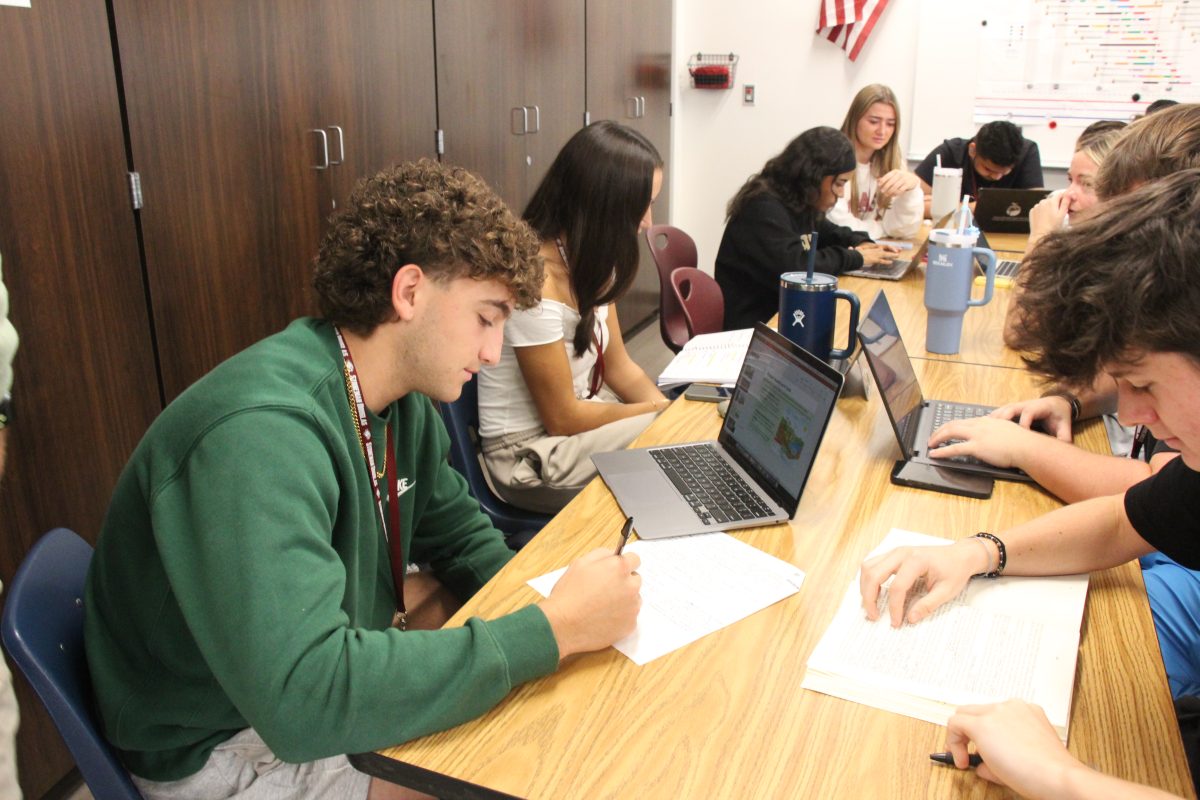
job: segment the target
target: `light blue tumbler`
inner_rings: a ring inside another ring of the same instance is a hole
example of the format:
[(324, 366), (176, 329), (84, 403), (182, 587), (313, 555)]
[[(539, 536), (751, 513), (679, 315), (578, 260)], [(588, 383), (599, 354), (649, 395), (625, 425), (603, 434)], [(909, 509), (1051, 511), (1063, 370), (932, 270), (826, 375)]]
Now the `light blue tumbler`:
[[(924, 298), (927, 314), (926, 351), (939, 354), (955, 354), (959, 352), (964, 315), (969, 307), (986, 305), (993, 297), (996, 267), (996, 256), (992, 250), (975, 246), (978, 236), (978, 228), (970, 227), (960, 232), (949, 229), (936, 229), (930, 232)], [(976, 255), (985, 263), (986, 281), (983, 298), (976, 300), (971, 298), (971, 289), (975, 273), (975, 261)]]

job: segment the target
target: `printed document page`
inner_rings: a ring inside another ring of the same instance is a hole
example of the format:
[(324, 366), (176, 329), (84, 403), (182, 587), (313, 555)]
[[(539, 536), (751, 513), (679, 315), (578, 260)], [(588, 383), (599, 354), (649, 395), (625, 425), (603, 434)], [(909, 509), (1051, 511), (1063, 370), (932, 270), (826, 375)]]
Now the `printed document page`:
[[(616, 649), (640, 665), (684, 646), (798, 592), (805, 574), (793, 565), (773, 557), (724, 533), (712, 533), (692, 536), (629, 543), (625, 551), (637, 553), (643, 562), (637, 571), (643, 578), (641, 594), (643, 602), (634, 633), (615, 643)], [(527, 582), (538, 592), (547, 597), (565, 568)]]
[(657, 383), (661, 387), (697, 382), (715, 384), (731, 387), (735, 385), (753, 334), (753, 329), (748, 328), (731, 331), (698, 335), (689, 340), (659, 376)]
[[(1080, 630), (1088, 583), (1086, 575), (1041, 578), (1015, 577), (971, 580), (963, 592), (920, 623), (893, 628), (887, 613), (887, 588), (880, 595), (881, 618), (871, 623), (863, 614), (858, 579), (853, 580), (833, 621), (810, 657), (803, 687), (943, 725), (958, 705), (996, 702), (1016, 697), (1042, 706), (1061, 739), (1066, 742)], [(949, 545), (949, 540), (893, 529), (872, 555), (905, 545)]]

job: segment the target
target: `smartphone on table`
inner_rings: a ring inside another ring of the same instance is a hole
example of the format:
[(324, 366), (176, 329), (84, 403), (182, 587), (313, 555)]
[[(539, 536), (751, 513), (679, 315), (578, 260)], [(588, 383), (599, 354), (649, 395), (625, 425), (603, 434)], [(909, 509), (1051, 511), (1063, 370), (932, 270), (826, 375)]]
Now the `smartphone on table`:
[(719, 402), (732, 396), (733, 389), (727, 387), (705, 384), (696, 383), (691, 385), (684, 393), (685, 399), (704, 402)]

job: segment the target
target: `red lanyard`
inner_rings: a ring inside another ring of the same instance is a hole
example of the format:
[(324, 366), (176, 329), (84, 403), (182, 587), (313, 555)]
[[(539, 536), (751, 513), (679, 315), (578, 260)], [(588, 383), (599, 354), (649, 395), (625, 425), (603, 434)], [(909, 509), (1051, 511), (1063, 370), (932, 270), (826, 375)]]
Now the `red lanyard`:
[(389, 546), (390, 564), (397, 604), (397, 609), (392, 624), (405, 631), (407, 622), (404, 598), (404, 580), (406, 569), (402, 548), (396, 468), (391, 421), (386, 426), (385, 472), (388, 491), (388, 515), (384, 513), (382, 497), (377, 478), (371, 433), (365, 405), (355, 366), (348, 347), (339, 329), (334, 327), (343, 357), (348, 399), (354, 412), (353, 418), (373, 489), (384, 537)]
[[(594, 326), (592, 334), (592, 340), (596, 348), (596, 359), (589, 377), (589, 393), (586, 399), (594, 398), (603, 386), (605, 370), (603, 341), (600, 333)], [(555, 243), (564, 266), (569, 270), (567, 255), (560, 238), (556, 238)]]

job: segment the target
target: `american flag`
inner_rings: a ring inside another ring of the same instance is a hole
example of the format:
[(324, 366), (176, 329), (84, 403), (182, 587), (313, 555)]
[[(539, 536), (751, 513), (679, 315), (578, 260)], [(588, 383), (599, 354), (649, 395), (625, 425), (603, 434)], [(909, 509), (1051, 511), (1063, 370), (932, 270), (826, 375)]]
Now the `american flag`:
[(855, 61), (889, 0), (821, 0), (821, 8), (817, 32), (846, 51), (850, 60)]

